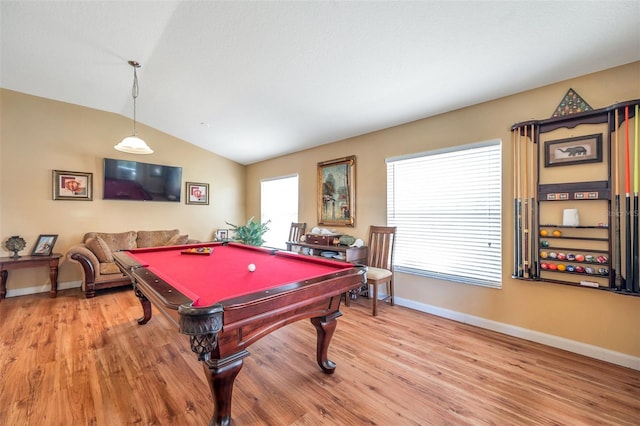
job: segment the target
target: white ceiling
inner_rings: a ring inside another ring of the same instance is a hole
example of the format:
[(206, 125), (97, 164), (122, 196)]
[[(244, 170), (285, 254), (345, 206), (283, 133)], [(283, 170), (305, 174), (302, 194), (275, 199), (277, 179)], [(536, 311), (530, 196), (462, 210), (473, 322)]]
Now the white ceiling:
[[(248, 164), (460, 108), (615, 66), (640, 60), (640, 1), (325, 1), (224, 2), (182, 1), (1, 1), (1, 87), (133, 117), (131, 92), (133, 70), (126, 62), (132, 58), (143, 64), (138, 73), (140, 89), (137, 105), (138, 121), (240, 163)], [(132, 128), (123, 128), (123, 137), (130, 133)]]

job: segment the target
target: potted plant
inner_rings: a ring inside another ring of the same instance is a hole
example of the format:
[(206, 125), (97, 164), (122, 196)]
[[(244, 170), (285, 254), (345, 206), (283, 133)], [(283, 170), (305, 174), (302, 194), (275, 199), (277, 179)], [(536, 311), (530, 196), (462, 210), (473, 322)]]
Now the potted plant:
[(262, 237), (269, 229), (267, 225), (270, 221), (263, 223), (254, 220), (252, 216), (245, 225), (239, 226), (226, 222), (235, 233), (233, 240), (249, 245), (256, 246), (261, 246), (264, 242)]

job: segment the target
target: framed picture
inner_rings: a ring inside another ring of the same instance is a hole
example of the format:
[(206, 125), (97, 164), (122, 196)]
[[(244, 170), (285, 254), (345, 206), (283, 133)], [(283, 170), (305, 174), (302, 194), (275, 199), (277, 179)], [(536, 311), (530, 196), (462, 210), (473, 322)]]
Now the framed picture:
[(229, 230), (227, 229), (220, 229), (216, 231), (216, 240), (219, 241), (225, 241), (229, 239)]
[(347, 157), (318, 163), (318, 198), (317, 202), (318, 210), (318, 225), (324, 225), (349, 226), (353, 227), (355, 224), (355, 168), (356, 156)]
[(187, 195), (186, 200), (186, 204), (209, 205), (209, 184), (204, 183), (200, 183), (186, 182), (186, 191)]
[(68, 200), (91, 201), (93, 197), (92, 184), (92, 173), (76, 172), (53, 170), (53, 200)]
[(47, 256), (51, 255), (54, 246), (57, 239), (58, 235), (40, 235), (35, 245), (31, 254), (33, 256)]
[(558, 166), (597, 162), (602, 162), (602, 133), (545, 142), (545, 167)]

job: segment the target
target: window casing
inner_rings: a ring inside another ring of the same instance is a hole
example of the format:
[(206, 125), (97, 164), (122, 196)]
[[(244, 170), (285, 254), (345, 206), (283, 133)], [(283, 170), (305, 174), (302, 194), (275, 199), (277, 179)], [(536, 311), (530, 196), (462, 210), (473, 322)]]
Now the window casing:
[(501, 140), (493, 140), (454, 148), (387, 159), (387, 225), (397, 227), (397, 239), (394, 265), (396, 271), (411, 273), (458, 282), (500, 288), (502, 281), (501, 205), (502, 183), (502, 167)]

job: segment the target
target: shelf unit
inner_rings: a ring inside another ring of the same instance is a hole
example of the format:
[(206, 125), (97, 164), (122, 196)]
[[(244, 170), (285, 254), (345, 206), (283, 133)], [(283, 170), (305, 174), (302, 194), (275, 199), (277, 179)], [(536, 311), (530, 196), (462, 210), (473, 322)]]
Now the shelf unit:
[[(527, 175), (523, 178), (526, 186), (528, 176), (535, 185), (530, 200), (516, 197), (515, 210), (514, 265), (514, 278), (519, 279), (593, 288), (631, 295), (640, 296), (640, 292), (621, 277), (621, 263), (629, 262), (630, 258), (620, 259), (627, 254), (619, 252), (620, 237), (619, 216), (614, 199), (615, 180), (612, 174), (612, 161), (614, 138), (625, 119), (624, 114), (616, 113), (628, 108), (629, 119), (634, 118), (636, 105), (640, 104), (640, 99), (615, 104), (610, 107), (542, 120), (533, 120), (514, 124), (511, 129), (515, 136), (513, 142), (522, 144), (514, 148), (514, 168), (521, 164)], [(576, 179), (570, 165), (561, 168), (569, 171), (562, 173), (548, 169), (546, 145), (558, 141), (548, 141), (541, 145), (542, 136), (554, 131), (571, 130), (582, 124), (604, 125), (606, 129), (602, 136), (602, 165), (589, 166), (598, 169), (596, 180), (567, 182), (558, 180), (559, 175), (566, 179)], [(580, 218), (580, 226), (568, 226), (561, 223), (561, 211), (566, 207), (589, 212)], [(530, 150), (531, 156), (523, 162), (517, 155), (519, 149)], [(514, 187), (519, 178), (514, 176)], [(554, 230), (561, 235), (553, 236)], [(550, 177), (544, 182), (540, 179)], [(516, 170), (514, 175), (522, 171)]]
[[(568, 226), (553, 224), (543, 224), (539, 226), (540, 232), (544, 231), (551, 233), (555, 231), (560, 232), (562, 236), (540, 235), (539, 240), (538, 256), (539, 276), (542, 280), (564, 284), (576, 284), (591, 287), (605, 287), (609, 288), (613, 285), (611, 271), (611, 253), (609, 247), (609, 228), (604, 226)], [(584, 236), (590, 234), (594, 236)]]

